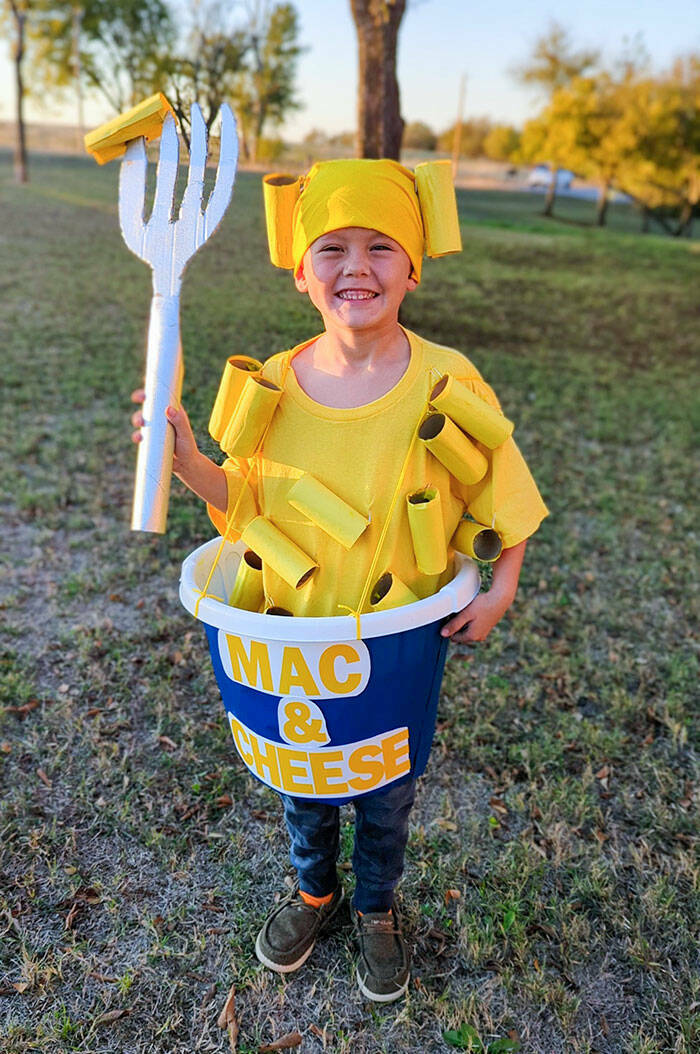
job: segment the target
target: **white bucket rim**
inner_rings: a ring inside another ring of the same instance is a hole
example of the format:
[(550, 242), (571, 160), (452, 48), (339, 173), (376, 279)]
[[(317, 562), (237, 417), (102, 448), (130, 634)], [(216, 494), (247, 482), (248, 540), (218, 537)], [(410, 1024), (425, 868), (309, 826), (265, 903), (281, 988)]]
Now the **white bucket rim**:
[[(209, 596), (201, 597), (196, 577), (198, 571), (208, 574), (215, 555), (221, 544), (221, 539), (217, 537), (201, 545), (188, 556), (182, 564), (179, 593), (181, 602), (187, 611), (205, 624), (224, 631), (258, 639), (306, 642), (315, 641), (345, 641), (357, 639), (357, 619), (351, 615), (324, 617), (294, 617), (292, 633), (291, 620), (283, 617), (245, 611)], [(385, 611), (362, 614), (360, 618), (361, 639), (385, 636), (399, 633), (433, 623), (466, 607), (480, 591), (480, 577), (477, 565), (469, 558), (457, 553), (455, 557), (457, 571), (453, 579), (432, 596), (407, 605)], [(241, 543), (224, 542), (224, 557), (227, 549), (241, 556), (246, 547)]]

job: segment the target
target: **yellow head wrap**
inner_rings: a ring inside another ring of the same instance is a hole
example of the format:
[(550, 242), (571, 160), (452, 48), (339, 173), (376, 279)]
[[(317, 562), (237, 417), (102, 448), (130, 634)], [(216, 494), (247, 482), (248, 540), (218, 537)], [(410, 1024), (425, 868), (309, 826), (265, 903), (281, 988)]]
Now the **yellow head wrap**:
[(297, 271), (309, 246), (323, 234), (346, 227), (358, 227), (377, 230), (398, 242), (410, 257), (413, 277), (420, 281), (423, 252), (434, 257), (461, 250), (455, 195), (448, 162), (431, 162), (417, 166), (415, 174), (394, 160), (330, 160), (315, 164), (306, 176), (299, 179), (276, 174), (265, 177), (263, 181), (268, 238), (272, 262), (277, 266)]

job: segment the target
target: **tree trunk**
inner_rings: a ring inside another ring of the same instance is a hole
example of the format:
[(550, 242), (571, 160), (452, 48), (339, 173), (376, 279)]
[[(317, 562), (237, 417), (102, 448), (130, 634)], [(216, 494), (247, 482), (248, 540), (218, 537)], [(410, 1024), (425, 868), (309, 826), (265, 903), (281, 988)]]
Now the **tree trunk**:
[(556, 196), (559, 168), (557, 167), (552, 170), (551, 179), (546, 194), (543, 215), (550, 217), (553, 215), (553, 210)]
[(686, 235), (692, 237), (693, 204), (688, 200), (684, 201), (680, 212), (678, 224), (674, 234), (677, 237)]
[(357, 155), (366, 158), (390, 158), (398, 161), (404, 124), (400, 111), (399, 87), (396, 72), (398, 32), (407, 0), (349, 0), (357, 31), (359, 68), (358, 89), (358, 122)]
[(14, 154), (14, 173), (17, 183), (28, 183), (28, 169), (26, 145), (26, 139), (23, 104), (25, 95), (22, 68), (24, 54), (26, 13), (18, 8), (14, 0), (10, 0), (10, 8), (15, 21), (16, 35), (14, 54), (16, 97), (16, 138)]
[(605, 182), (600, 184), (598, 197), (596, 207), (596, 222), (597, 226), (601, 227), (605, 225), (608, 205), (609, 203), (609, 195), (610, 185)]

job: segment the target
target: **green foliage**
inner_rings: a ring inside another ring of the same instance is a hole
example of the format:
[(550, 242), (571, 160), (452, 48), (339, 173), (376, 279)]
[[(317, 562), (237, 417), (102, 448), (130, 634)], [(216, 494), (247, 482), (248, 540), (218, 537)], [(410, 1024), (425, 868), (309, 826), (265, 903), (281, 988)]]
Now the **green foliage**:
[[(472, 118), (462, 121), (459, 140), (460, 144), (459, 157), (473, 158), (485, 156), (485, 142), (491, 129), (491, 122), (488, 117)], [(437, 146), (440, 151), (451, 153), (453, 149), (455, 130), (456, 125), (452, 125), (438, 136)]]
[(522, 84), (539, 88), (548, 95), (567, 85), (574, 79), (581, 76), (597, 65), (600, 55), (598, 49), (584, 49), (576, 50), (568, 30), (557, 21), (552, 20), (546, 33), (538, 38), (528, 59), (512, 70), (513, 76)]
[(518, 1052), (521, 1048), (519, 1041), (509, 1038), (497, 1039), (485, 1045), (482, 1041), (476, 1029), (464, 1022), (457, 1030), (451, 1029), (443, 1032), (443, 1037), (449, 1045), (458, 1049), (472, 1052), (472, 1054), (506, 1054), (506, 1052)]
[(28, 5), (27, 31), (33, 76), (29, 91), (38, 96), (48, 91), (63, 90), (74, 83), (76, 75), (75, 42), (78, 33), (80, 65), (83, 77), (92, 88), (100, 93), (118, 113), (162, 87), (164, 61), (174, 38), (174, 28), (169, 9), (163, 0), (85, 0), (78, 6), (70, 0), (32, 0)]
[(244, 155), (256, 161), (259, 140), (266, 125), (277, 128), (289, 113), (299, 108), (300, 104), (295, 93), (296, 63), (302, 49), (298, 42), (298, 18), (296, 10), (291, 3), (278, 3), (272, 8), (266, 3), (257, 6), (247, 29), (250, 52), (248, 62), (236, 78), (232, 94), (238, 120)]
[(491, 127), (483, 142), (483, 150), (486, 157), (499, 161), (508, 161), (513, 159), (516, 155), (520, 145), (520, 133), (514, 126), (497, 124)]
[(524, 160), (547, 161), (556, 167), (566, 167), (601, 186), (601, 206), (613, 186), (629, 194), (647, 211), (655, 210), (662, 220), (667, 213), (677, 218), (676, 234), (686, 229), (700, 202), (700, 56), (689, 56), (659, 78), (640, 75), (635, 68), (626, 69), (619, 79), (604, 71), (594, 76), (574, 78), (570, 83), (556, 90), (540, 116), (526, 123), (517, 155)]

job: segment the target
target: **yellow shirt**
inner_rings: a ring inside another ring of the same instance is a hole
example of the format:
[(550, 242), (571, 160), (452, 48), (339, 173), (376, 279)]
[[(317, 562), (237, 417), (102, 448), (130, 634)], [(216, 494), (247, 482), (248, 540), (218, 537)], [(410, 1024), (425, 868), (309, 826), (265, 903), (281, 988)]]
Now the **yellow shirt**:
[[(456, 351), (425, 341), (407, 330), (411, 353), (408, 368), (397, 384), (378, 400), (359, 407), (340, 409), (318, 404), (303, 391), (292, 368), (285, 369), (285, 361), (313, 342), (308, 341), (265, 362), (263, 376), (285, 387), (243, 496), (240, 492), (251, 462), (244, 458), (229, 458), (224, 464), (228, 486), (228, 511), (226, 515), (209, 505), (209, 517), (222, 535), (231, 522), (227, 537), (234, 541), (253, 516), (264, 515), (320, 565), (311, 579), (295, 590), (268, 567), (263, 568), (267, 602), (288, 609), (298, 616), (330, 616), (348, 613), (341, 606), (357, 609), (405, 459), (418, 424), (426, 412), (429, 392), (441, 375), (449, 373), (492, 406), (501, 409), (495, 395), (469, 360)], [(376, 569), (375, 582), (386, 570), (395, 573), (420, 599), (431, 595), (452, 578), (452, 549), (447, 570), (440, 575), (423, 575), (416, 566), (406, 507), (406, 495), (427, 486), (437, 488), (441, 496), (446, 542), (450, 540), (465, 510), (478, 522), (497, 529), (506, 548), (513, 547), (536, 531), (547, 511), (521, 453), (511, 437), (494, 452), (477, 443), (490, 462), (485, 478), (473, 487), (459, 483), (419, 440), (415, 443)], [(371, 522), (349, 551), (291, 506), (286, 498), (293, 483), (306, 473), (311, 474)]]

